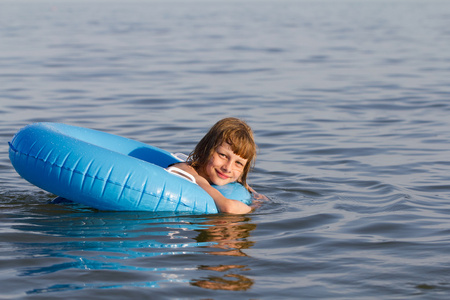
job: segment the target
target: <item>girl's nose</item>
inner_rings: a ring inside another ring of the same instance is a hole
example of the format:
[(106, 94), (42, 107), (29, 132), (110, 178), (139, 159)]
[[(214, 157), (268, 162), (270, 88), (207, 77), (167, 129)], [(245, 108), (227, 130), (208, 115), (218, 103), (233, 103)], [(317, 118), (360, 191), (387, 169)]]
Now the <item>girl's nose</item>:
[(225, 162), (222, 166), (222, 169), (227, 172), (230, 172), (231, 170), (231, 164), (232, 162), (230, 161)]

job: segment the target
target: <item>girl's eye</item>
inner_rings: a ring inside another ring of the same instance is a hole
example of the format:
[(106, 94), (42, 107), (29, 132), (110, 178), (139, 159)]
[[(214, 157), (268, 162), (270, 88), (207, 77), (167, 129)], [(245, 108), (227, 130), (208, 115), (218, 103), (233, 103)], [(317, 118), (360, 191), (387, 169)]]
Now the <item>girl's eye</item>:
[(218, 153), (219, 156), (223, 158), (227, 157), (226, 156), (226, 155), (222, 153)]
[(238, 161), (235, 163), (240, 167), (244, 167), (244, 164), (242, 162)]

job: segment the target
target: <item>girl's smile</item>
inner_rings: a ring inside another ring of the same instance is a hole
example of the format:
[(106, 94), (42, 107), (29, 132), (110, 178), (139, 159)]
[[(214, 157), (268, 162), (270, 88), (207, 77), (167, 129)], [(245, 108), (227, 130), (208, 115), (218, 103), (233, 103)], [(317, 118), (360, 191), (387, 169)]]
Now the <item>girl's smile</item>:
[(204, 177), (211, 183), (217, 185), (224, 185), (239, 180), (241, 175), (248, 160), (241, 157), (233, 152), (231, 147), (228, 143), (224, 142), (219, 146), (217, 147), (207, 164), (202, 170), (200, 175)]

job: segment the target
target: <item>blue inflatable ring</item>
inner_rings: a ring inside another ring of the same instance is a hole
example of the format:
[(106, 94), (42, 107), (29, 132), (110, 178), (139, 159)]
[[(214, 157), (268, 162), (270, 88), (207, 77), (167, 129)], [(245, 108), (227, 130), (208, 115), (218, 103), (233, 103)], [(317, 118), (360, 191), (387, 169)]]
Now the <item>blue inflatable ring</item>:
[[(201, 187), (182, 176), (169, 172), (165, 169), (171, 164), (183, 161), (174, 155), (164, 150), (137, 141), (95, 130), (58, 123), (36, 123), (27, 126), (18, 131), (10, 143), (9, 156), (13, 166), (22, 177), (31, 183), (49, 192), (75, 202), (101, 210), (126, 211), (175, 212), (198, 214), (208, 214), (219, 213), (213, 200)], [(241, 201), (247, 204), (251, 204), (251, 194), (238, 182), (222, 186), (215, 186), (225, 197)]]

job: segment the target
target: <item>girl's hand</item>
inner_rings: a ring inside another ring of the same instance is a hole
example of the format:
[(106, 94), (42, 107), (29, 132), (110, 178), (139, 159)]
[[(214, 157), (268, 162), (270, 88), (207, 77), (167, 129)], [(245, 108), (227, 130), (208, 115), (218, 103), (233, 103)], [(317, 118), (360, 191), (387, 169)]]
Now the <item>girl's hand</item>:
[(264, 195), (256, 192), (253, 188), (249, 187), (249, 191), (250, 190), (252, 194), (254, 199), (257, 200), (261, 200), (268, 201), (269, 199)]

